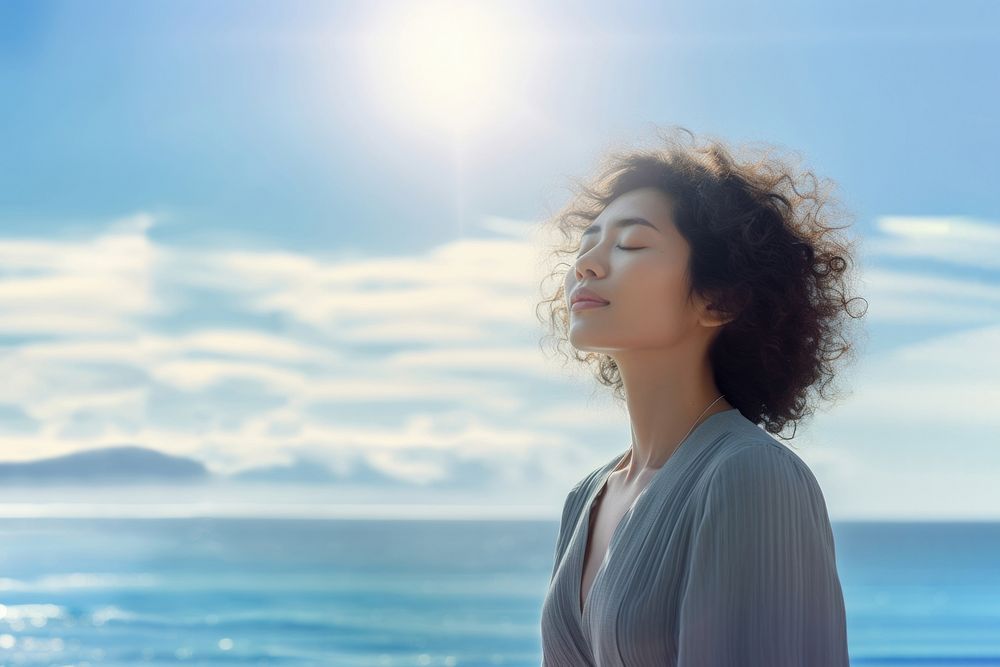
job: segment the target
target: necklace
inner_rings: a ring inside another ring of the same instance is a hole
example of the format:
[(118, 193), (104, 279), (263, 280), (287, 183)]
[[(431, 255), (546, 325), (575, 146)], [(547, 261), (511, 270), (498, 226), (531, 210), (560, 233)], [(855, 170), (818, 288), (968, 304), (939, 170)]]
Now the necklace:
[[(607, 473), (599, 491), (594, 497), (587, 510), (588, 514), (587, 528), (584, 539), (584, 561), (586, 557), (586, 551), (590, 541), (595, 517), (593, 510), (597, 500), (605, 493), (609, 477), (631, 453), (631, 447), (611, 472)], [(644, 487), (619, 520), (613, 532), (612, 537), (603, 556), (597, 572), (594, 576), (591, 586), (603, 570), (607, 561), (611, 544), (625, 520), (625, 516), (631, 513), (638, 501), (649, 488), (652, 478)], [(717, 402), (725, 395), (720, 395), (705, 408), (695, 421), (685, 436), (681, 439), (679, 444), (683, 443), (693, 430), (703, 415)], [(585, 598), (580, 600), (580, 612), (585, 615), (590, 596), (589, 591)], [(585, 570), (581, 564), (581, 571), (578, 577), (585, 577)], [(581, 596), (583, 589), (579, 580)]]
[[(683, 443), (693, 430), (703, 415), (716, 403), (725, 396), (721, 395), (708, 405), (696, 419), (689, 430), (678, 444)], [(624, 514), (631, 512), (641, 496), (645, 493), (649, 486), (648, 481), (647, 484), (630, 505)], [(619, 470), (621, 465), (631, 454), (631, 447), (614, 468), (612, 472)], [(597, 497), (603, 496), (607, 485), (607, 479), (611, 473), (608, 473), (604, 483), (601, 488), (600, 492)]]

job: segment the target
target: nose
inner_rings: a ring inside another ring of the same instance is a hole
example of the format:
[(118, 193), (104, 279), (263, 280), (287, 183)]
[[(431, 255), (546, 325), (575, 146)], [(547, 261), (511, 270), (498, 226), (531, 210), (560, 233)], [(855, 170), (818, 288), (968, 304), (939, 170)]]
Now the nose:
[(587, 275), (598, 277), (599, 264), (595, 261), (594, 254), (594, 247), (577, 257), (574, 263), (574, 269), (575, 275), (578, 281), (583, 279)]

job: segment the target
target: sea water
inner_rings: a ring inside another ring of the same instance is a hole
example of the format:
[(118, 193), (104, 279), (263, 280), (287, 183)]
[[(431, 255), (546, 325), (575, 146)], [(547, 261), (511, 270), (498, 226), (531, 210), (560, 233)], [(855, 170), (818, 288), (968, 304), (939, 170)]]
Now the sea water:
[[(540, 664), (539, 613), (551, 570), (557, 522), (536, 520), (186, 519), (0, 519), (0, 666), (250, 665), (333, 666), (501, 665), (535, 667)], [(1000, 523), (836, 523), (837, 565), (846, 597), (851, 665), (1000, 665)]]

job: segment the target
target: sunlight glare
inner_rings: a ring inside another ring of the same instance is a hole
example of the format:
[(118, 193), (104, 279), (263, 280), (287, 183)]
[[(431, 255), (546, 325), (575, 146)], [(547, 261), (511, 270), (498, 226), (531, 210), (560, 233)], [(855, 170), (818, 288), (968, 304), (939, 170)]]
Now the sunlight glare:
[(370, 68), (364, 78), (391, 112), (400, 114), (407, 123), (417, 119), (460, 134), (485, 124), (509, 107), (511, 94), (532, 54), (524, 19), (501, 11), (502, 6), (479, 3), (432, 2), (395, 6), (393, 12), (377, 18), (363, 39), (365, 64)]

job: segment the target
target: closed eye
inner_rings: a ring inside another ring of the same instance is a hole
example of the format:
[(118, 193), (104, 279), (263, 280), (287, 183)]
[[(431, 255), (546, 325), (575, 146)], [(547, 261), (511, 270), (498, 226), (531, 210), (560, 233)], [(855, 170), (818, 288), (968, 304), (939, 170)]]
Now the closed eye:
[[(615, 247), (623, 250), (630, 251), (645, 249), (645, 247), (625, 247), (620, 245), (616, 245)], [(583, 255), (582, 249), (576, 256), (578, 258)]]

